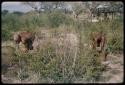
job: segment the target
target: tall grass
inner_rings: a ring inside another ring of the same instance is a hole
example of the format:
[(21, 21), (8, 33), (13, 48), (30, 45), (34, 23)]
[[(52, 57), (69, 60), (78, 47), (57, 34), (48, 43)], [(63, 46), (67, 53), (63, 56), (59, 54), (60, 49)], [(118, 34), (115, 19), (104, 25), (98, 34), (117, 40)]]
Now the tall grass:
[[(78, 46), (78, 50), (76, 55), (74, 58), (74, 52), (75, 54), (74, 48), (71, 48), (70, 44), (66, 43), (62, 46), (58, 46), (57, 42), (53, 43), (48, 42), (44, 47), (43, 45), (39, 51), (40, 52), (23, 53), (16, 51), (15, 52), (12, 56), (12, 60), (11, 60), (7, 62), (12, 62), (13, 65), (18, 65), (19, 70), (16, 71), (16, 77), (18, 77), (21, 81), (25, 80), (30, 77), (32, 72), (37, 74), (40, 78), (35, 82), (46, 83), (50, 82), (59, 83), (72, 83), (78, 80), (78, 79), (82, 79), (84, 83), (85, 82), (94, 82), (99, 80), (100, 79), (103, 68), (100, 61), (100, 57), (97, 55), (99, 54), (94, 51), (89, 49), (89, 47), (85, 47), (84, 44), (89, 44), (91, 32), (103, 30), (106, 35), (108, 47), (109, 50), (113, 52), (117, 50), (118, 51), (122, 51), (123, 49), (123, 24), (121, 21), (121, 19), (117, 20), (108, 21), (108, 22), (105, 21), (93, 23), (91, 22), (74, 20), (68, 15), (56, 12), (50, 13), (52, 14), (44, 13), (40, 14), (39, 16), (34, 13), (32, 14), (25, 14), (21, 16), (16, 15), (11, 13), (7, 14), (4, 16), (2, 16), (2, 40), (5, 41), (10, 39), (10, 36), (12, 36), (12, 32), (14, 31), (27, 30), (34, 31), (38, 32), (39, 33), (37, 35), (42, 36), (39, 32), (41, 32), (46, 30), (41, 30), (48, 28), (49, 32), (47, 33), (51, 34), (55, 33), (53, 37), (58, 38), (60, 37), (62, 33), (66, 34), (75, 33), (79, 35), (77, 37), (79, 41)], [(50, 38), (45, 39), (49, 41)], [(74, 61), (75, 65), (73, 66)], [(45, 81), (43, 82), (43, 80), (47, 80)], [(61, 39), (60, 42), (62, 43)], [(63, 38), (66, 39), (66, 37)]]

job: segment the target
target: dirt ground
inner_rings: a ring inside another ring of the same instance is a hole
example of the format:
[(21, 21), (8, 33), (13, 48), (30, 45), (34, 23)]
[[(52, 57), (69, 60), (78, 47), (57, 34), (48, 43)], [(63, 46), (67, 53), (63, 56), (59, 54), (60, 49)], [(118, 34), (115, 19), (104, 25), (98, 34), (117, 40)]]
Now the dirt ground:
[(125, 55), (121, 54), (117, 54), (113, 55), (114, 54), (109, 54), (108, 57), (108, 59), (105, 63), (106, 69), (103, 73), (102, 75), (104, 79), (102, 79), (104, 80), (99, 82), (103, 83), (122, 83), (123, 82), (124, 72), (124, 60), (123, 56)]

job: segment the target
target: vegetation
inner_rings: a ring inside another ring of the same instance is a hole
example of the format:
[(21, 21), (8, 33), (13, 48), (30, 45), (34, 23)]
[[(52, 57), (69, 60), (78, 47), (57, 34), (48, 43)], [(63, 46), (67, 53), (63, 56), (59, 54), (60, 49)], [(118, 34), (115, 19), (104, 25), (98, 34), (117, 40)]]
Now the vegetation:
[[(39, 52), (35, 53), (23, 53), (16, 51), (14, 51), (14, 53), (10, 55), (10, 51), (6, 51), (6, 57), (7, 55), (11, 56), (11, 59), (7, 58), (5, 58), (9, 60), (5, 62), (11, 62), (12, 65), (18, 65), (19, 70), (15, 71), (15, 76), (19, 78), (20, 80), (24, 80), (31, 77), (30, 73), (34, 73), (34, 72), (39, 75), (38, 79), (36, 83), (53, 83), (72, 83), (78, 79), (83, 79), (83, 81), (94, 82), (99, 80), (101, 76), (101, 74), (104, 68), (100, 62), (100, 58), (96, 52), (91, 50), (87, 47), (84, 47), (84, 43), (89, 43), (90, 36), (91, 32), (103, 30), (106, 35), (108, 44), (107, 48), (109, 52), (122, 51), (123, 51), (123, 17), (117, 17), (117, 19), (110, 20), (108, 21), (92, 22), (76, 20), (69, 14), (67, 14), (56, 11), (50, 13), (46, 12), (41, 13), (40, 12), (39, 17), (36, 12), (22, 13), (17, 12), (11, 13), (6, 12), (8, 11), (3, 11), (1, 17), (2, 15), (2, 41), (7, 41), (12, 39), (13, 32), (18, 31), (28, 30), (29, 31), (35, 31), (44, 29), (51, 30), (56, 30), (57, 32), (61, 32), (63, 33), (67, 32), (68, 29), (70, 31), (68, 32), (74, 31), (80, 35), (80, 41), (78, 53), (77, 53), (76, 57), (75, 67), (72, 67), (73, 61), (74, 63), (73, 59), (72, 54), (68, 53), (58, 54), (56, 53), (57, 47), (51, 43), (48, 43), (47, 47), (43, 47)], [(66, 48), (61, 50), (63, 52), (70, 48)], [(5, 52), (3, 49), (2, 54)], [(3, 72), (5, 71), (2, 67)], [(64, 31), (59, 31), (63, 29)], [(42, 81), (45, 79), (47, 81)], [(51, 31), (52, 34), (54, 31)], [(5, 65), (6, 63), (2, 64)], [(33, 82), (34, 84), (34, 81), (30, 81)], [(8, 50), (10, 49), (5, 49)]]

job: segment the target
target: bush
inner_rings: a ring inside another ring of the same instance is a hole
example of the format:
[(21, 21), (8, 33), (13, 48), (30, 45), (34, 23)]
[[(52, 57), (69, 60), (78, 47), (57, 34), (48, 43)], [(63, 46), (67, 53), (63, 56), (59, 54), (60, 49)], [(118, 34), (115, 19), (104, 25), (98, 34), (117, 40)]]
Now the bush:
[[(21, 16), (11, 13), (2, 16), (2, 40), (7, 40), (11, 38), (12, 34), (13, 31), (28, 30), (32, 31), (36, 31), (37, 30), (39, 36), (39, 31), (41, 34), (42, 28), (56, 28), (58, 29), (51, 30), (49, 29), (50, 36), (52, 31), (53, 31), (54, 37), (56, 37), (60, 36), (60, 34), (64, 32), (64, 33), (77, 32), (79, 37), (78, 37), (80, 41), (79, 46), (80, 46), (78, 52), (74, 68), (72, 67), (73, 61), (73, 53), (74, 51), (69, 53), (67, 52), (71, 51), (69, 46), (67, 42), (68, 47), (67, 45), (63, 50), (63, 46), (58, 48), (55, 48), (59, 46), (55, 43), (54, 44), (48, 43), (47, 45), (43, 46), (39, 52), (26, 53), (22, 53), (19, 51), (15, 51), (14, 55), (10, 55), (12, 58), (11, 62), (18, 65), (20, 70), (15, 73), (19, 73), (15, 75), (19, 78), (19, 79), (24, 80), (30, 77), (30, 72), (34, 72), (38, 74), (39, 74), (40, 78), (39, 77), (39, 82), (44, 79), (47, 80), (46, 83), (50, 82), (49, 79), (56, 83), (71, 83), (75, 81), (77, 81), (77, 79), (82, 79), (85, 81), (90, 82), (94, 82), (100, 79), (102, 70), (104, 68), (101, 64), (100, 62), (100, 58), (96, 52), (91, 50), (83, 45), (86, 44), (84, 43), (89, 44), (91, 32), (103, 30), (106, 35), (106, 36), (108, 43), (108, 48), (110, 48), (110, 52), (119, 51), (123, 50), (123, 23), (121, 23), (121, 19), (117, 20), (113, 20), (109, 22), (105, 22), (105, 21), (93, 23), (91, 22), (79, 21), (75, 21), (68, 15), (62, 13), (56, 12), (54, 12), (49, 14), (47, 13), (41, 13), (39, 16), (35, 14), (25, 14)], [(5, 68), (1, 68), (5, 70), (7, 70)], [(45, 32), (47, 32), (46, 29)], [(58, 52), (58, 53), (55, 52), (59, 51)], [(61, 53), (60, 51), (61, 48)]]
[(13, 47), (7, 46), (2, 46), (1, 50), (2, 52), (0, 53), (2, 53), (1, 57), (2, 61), (1, 65), (2, 67), (2, 73), (6, 73), (9, 66), (12, 65), (13, 62), (13, 58), (15, 49)]
[(120, 51), (124, 50), (123, 49), (123, 35), (119, 35), (119, 33), (115, 33), (111, 36), (113, 37), (110, 39), (108, 44), (110, 48), (111, 52)]
[(8, 40), (9, 39), (10, 41), (12, 34), (11, 32), (20, 30), (21, 26), (21, 23), (19, 19), (19, 16), (15, 14), (9, 13), (4, 16), (2, 16), (2, 40)]
[(2, 36), (2, 41), (6, 41), (11, 39), (10, 35), (11, 36), (12, 36), (11, 31), (5, 30), (7, 29), (2, 29), (2, 34), (1, 32)]
[[(15, 31), (19, 30), (19, 29), (21, 25), (21, 23), (19, 19), (19, 16), (15, 14), (9, 13), (4, 16), (2, 16), (2, 28), (6, 29), (7, 30), (12, 31), (10, 30)], [(5, 27), (6, 27), (7, 28), (5, 28)]]
[(91, 32), (95, 32), (103, 30), (102, 31), (106, 34), (107, 44), (108, 48), (113, 52), (114, 50), (118, 51), (122, 51), (123, 49), (123, 23), (120, 22), (122, 21), (120, 21), (116, 19), (117, 20), (113, 19), (115, 20), (107, 21), (108, 22), (104, 21), (95, 23), (88, 22), (90, 23), (85, 23), (84, 25), (85, 27), (83, 32), (81, 33), (84, 33), (86, 37), (85, 39), (88, 40), (86, 39), (90, 39), (90, 36)]
[(50, 27), (58, 27), (62, 24), (66, 24), (67, 25), (71, 23), (69, 22), (72, 22), (71, 18), (68, 18), (65, 14), (56, 12), (49, 15), (50, 24)]
[[(72, 66), (73, 62), (73, 58), (72, 54), (65, 53), (63, 54), (57, 54), (56, 51), (55, 46), (50, 43), (49, 43), (46, 48), (43, 48), (39, 51), (41, 52), (33, 53), (24, 53), (16, 52), (14, 58), (13, 56), (13, 61), (15, 64), (19, 64), (19, 66), (21, 66), (22, 73), (20, 73), (18, 74), (19, 78), (23, 80), (29, 76), (31, 76), (27, 74), (27, 73), (31, 71), (35, 72), (36, 73), (40, 74), (41, 80), (44, 79), (51, 79), (53, 82), (58, 83), (70, 83), (74, 82), (75, 78), (83, 78), (89, 82), (91, 80), (95, 81), (99, 79), (102, 71), (101, 70), (102, 68), (99, 59), (98, 55), (96, 56), (93, 55), (96, 53), (88, 50), (87, 52), (87, 49), (81, 49), (81, 52), (78, 56), (77, 54), (76, 64), (74, 68)], [(66, 51), (69, 48), (65, 48)], [(27, 75), (26, 77), (25, 74)], [(25, 69), (25, 73), (24, 71)], [(85, 51), (86, 50), (86, 53)]]

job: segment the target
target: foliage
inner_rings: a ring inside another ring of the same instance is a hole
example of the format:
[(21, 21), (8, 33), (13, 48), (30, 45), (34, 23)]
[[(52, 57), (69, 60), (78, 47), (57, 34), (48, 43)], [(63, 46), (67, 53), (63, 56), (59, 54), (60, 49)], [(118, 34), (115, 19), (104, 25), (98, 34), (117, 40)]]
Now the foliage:
[[(52, 43), (47, 44), (47, 47), (43, 47), (39, 52), (23, 53), (19, 51), (15, 51), (14, 54), (10, 55), (12, 58), (11, 62), (13, 63), (11, 64), (18, 65), (19, 70), (21, 71), (17, 71), (16, 78), (17, 76), (20, 80), (24, 80), (30, 77), (30, 73), (31, 71), (36, 73), (40, 76), (39, 83), (42, 79), (49, 80), (45, 82), (47, 83), (50, 82), (49, 79), (53, 81), (51, 82), (58, 83), (71, 83), (75, 81), (79, 78), (83, 78), (82, 79), (89, 82), (93, 82), (99, 80), (102, 72), (103, 67), (100, 62), (100, 58), (96, 52), (91, 50), (87, 47), (84, 46), (85, 43), (89, 44), (89, 41), (91, 32), (100, 31), (102, 30), (106, 35), (108, 48), (110, 49), (110, 52), (118, 51), (122, 51), (123, 49), (123, 25), (122, 21), (123, 21), (122, 16), (117, 19), (112, 20), (108, 21), (94, 22), (94, 23), (86, 21), (79, 20), (75, 20), (69, 15), (55, 11), (51, 13), (41, 13), (38, 15), (34, 12), (24, 14), (20, 16), (20, 14), (16, 13), (6, 13), (6, 15), (2, 15), (2, 41), (6, 41), (12, 37), (12, 33), (16, 31), (20, 31), (27, 30), (33, 31), (49, 28), (49, 30), (55, 29), (57, 33), (56, 37), (60, 36), (61, 33), (62, 32), (67, 33), (69, 33), (73, 31), (77, 32), (80, 36), (81, 37), (77, 37), (81, 40), (80, 41), (78, 53), (76, 56), (77, 57), (74, 68), (72, 67), (73, 59), (73, 54), (67, 53), (60, 54), (56, 53), (56, 50), (58, 50), (55, 45), (50, 44)], [(69, 51), (69, 48), (65, 48), (61, 50), (63, 51), (61, 52)], [(59, 32), (57, 31), (61, 30), (61, 32)]]

